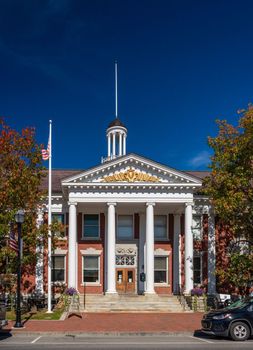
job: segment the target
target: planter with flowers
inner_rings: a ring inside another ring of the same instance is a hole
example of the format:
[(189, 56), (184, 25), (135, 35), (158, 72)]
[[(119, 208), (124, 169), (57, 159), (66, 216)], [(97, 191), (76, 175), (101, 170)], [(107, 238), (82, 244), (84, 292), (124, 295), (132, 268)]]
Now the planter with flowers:
[(194, 311), (205, 311), (207, 310), (206, 295), (203, 288), (196, 287), (191, 290), (191, 294), (188, 296), (186, 296), (187, 302), (190, 308)]
[(62, 295), (64, 307), (65, 311), (68, 311), (70, 309), (71, 305), (75, 304), (79, 304), (79, 295), (78, 291), (74, 288), (72, 287), (70, 287), (66, 289)]

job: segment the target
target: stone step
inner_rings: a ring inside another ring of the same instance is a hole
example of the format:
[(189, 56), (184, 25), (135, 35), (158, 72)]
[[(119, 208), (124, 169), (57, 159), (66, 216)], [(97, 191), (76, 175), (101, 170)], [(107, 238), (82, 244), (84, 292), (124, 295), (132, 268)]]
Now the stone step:
[(88, 294), (84, 295), (80, 295), (80, 310), (88, 312), (139, 312), (137, 311), (146, 312), (183, 312), (189, 310), (184, 310), (182, 306), (179, 302), (176, 296), (160, 295), (123, 295), (119, 294), (111, 295), (99, 295)]

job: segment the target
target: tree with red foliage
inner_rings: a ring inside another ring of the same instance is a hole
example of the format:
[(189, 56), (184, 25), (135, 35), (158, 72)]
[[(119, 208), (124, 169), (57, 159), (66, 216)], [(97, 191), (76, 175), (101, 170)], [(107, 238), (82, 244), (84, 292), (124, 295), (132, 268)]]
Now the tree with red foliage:
[(23, 250), (23, 266), (29, 270), (31, 264), (34, 264), (36, 257), (34, 253), (38, 235), (40, 234), (36, 226), (37, 210), (43, 194), (39, 187), (43, 176), (43, 170), (41, 154), (41, 145), (36, 144), (35, 135), (35, 130), (32, 128), (25, 128), (20, 132), (16, 131), (6, 124), (5, 120), (1, 117), (0, 122), (0, 247), (0, 273), (10, 273), (15, 271), (16, 261), (16, 253), (8, 246), (8, 241), (11, 223), (15, 223), (14, 217), (17, 210), (22, 208), (25, 212), (25, 220), (22, 226)]
[(237, 127), (228, 124), (226, 120), (218, 121), (219, 131), (217, 137), (208, 137), (208, 142), (214, 153), (211, 159), (211, 171), (210, 176), (205, 179), (204, 184), (205, 192), (209, 197), (215, 209), (215, 212), (219, 219), (216, 229), (217, 255), (216, 259), (217, 265), (218, 285), (223, 286), (228, 285), (236, 287), (240, 285), (247, 286), (250, 281), (253, 281), (252, 271), (248, 274), (241, 271), (242, 266), (248, 267), (252, 261), (252, 253), (249, 248), (247, 254), (243, 250), (231, 254), (228, 249), (229, 245), (236, 244), (238, 240), (248, 241), (250, 249), (253, 239), (253, 108), (250, 104), (248, 109), (239, 112), (240, 116)]

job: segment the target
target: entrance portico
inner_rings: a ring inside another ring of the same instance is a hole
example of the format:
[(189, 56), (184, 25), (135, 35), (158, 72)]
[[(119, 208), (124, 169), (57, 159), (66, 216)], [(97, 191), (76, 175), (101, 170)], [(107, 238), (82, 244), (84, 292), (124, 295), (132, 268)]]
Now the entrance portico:
[[(81, 249), (76, 245), (79, 236), (78, 243), (92, 245), (100, 243), (102, 252), (96, 262), (97, 266), (91, 267), (88, 273), (92, 274), (92, 268), (101, 270), (103, 264), (103, 273), (99, 272), (100, 278), (96, 284), (102, 286), (105, 294), (116, 294), (119, 289), (119, 278), (125, 283), (132, 283), (131, 292), (136, 293), (153, 294), (163, 289), (176, 292), (179, 284), (182, 271), (180, 271), (181, 261), (179, 236), (183, 234), (181, 224), (184, 216), (185, 236), (184, 261), (185, 291), (189, 292), (193, 287), (193, 272), (192, 268), (193, 258), (192, 211), (194, 190), (201, 185), (200, 180), (176, 171), (135, 155), (128, 155), (103, 164), (89, 171), (65, 180), (62, 185), (69, 202), (69, 239), (68, 268), (68, 285), (80, 289), (82, 284), (88, 287), (95, 286), (95, 282), (85, 282), (81, 277), (81, 286), (79, 275), (85, 273), (85, 268), (82, 263), (77, 261)], [(136, 247), (134, 268), (127, 273), (124, 269), (118, 273), (117, 256), (116, 247), (123, 247), (130, 244)], [(104, 219), (104, 237), (99, 236), (87, 238), (77, 231), (84, 229), (84, 213), (99, 217), (100, 225)], [(145, 282), (140, 281), (139, 277), (141, 272), (145, 272)], [(95, 259), (83, 259), (90, 264), (95, 264)], [(138, 225), (138, 234), (132, 233), (129, 237), (129, 232), (136, 230)], [(81, 223), (77, 224), (79, 214), (81, 218)], [(82, 266), (82, 271), (77, 270)], [(122, 231), (122, 237), (118, 234)]]

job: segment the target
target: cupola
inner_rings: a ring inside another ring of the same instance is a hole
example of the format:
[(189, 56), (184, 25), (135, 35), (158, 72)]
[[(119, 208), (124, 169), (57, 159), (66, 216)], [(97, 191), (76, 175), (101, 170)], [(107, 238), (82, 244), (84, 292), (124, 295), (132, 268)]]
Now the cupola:
[(107, 143), (107, 156), (106, 158), (102, 158), (102, 163), (116, 158), (119, 157), (126, 155), (126, 145), (127, 129), (123, 123), (122, 123), (118, 117), (118, 102), (117, 79), (117, 62), (115, 62), (115, 119), (111, 122), (110, 122), (106, 131)]
[(126, 154), (126, 145), (127, 129), (124, 125), (119, 119), (120, 118), (116, 118), (109, 124), (106, 132), (107, 140), (107, 156), (108, 160), (123, 156)]

